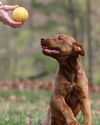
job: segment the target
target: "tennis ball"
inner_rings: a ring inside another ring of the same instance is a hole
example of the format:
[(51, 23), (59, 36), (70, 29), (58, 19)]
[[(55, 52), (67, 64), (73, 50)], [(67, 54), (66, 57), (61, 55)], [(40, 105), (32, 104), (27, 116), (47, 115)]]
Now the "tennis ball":
[(24, 23), (28, 18), (28, 12), (25, 8), (21, 7), (18, 7), (14, 9), (12, 13), (12, 17), (16, 22), (20, 22)]

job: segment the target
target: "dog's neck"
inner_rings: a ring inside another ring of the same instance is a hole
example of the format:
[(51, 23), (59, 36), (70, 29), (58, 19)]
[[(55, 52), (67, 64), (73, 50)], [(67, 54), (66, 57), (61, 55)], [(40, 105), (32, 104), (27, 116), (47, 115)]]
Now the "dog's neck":
[(62, 76), (65, 77), (67, 80), (68, 78), (68, 81), (74, 82), (76, 77), (76, 74), (80, 73), (81, 71), (82, 73), (82, 68), (81, 59), (79, 55), (73, 55), (67, 58), (67, 59), (62, 61), (58, 61), (59, 63), (59, 69), (58, 74), (64, 75)]

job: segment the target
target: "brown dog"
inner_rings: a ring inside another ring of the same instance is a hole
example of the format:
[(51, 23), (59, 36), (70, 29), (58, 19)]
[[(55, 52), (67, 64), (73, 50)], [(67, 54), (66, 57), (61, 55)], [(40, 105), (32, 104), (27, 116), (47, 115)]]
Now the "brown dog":
[(42, 50), (43, 54), (47, 55), (54, 58), (58, 61), (59, 65), (59, 69), (56, 76), (54, 91), (53, 90), (52, 96), (50, 100), (50, 104), (47, 117), (46, 118), (43, 124), (44, 125), (79, 125), (79, 124), (75, 117), (77, 116), (80, 110), (81, 110), (82, 113), (84, 118), (84, 125), (92, 125), (92, 121), (90, 109), (90, 104), (88, 94), (88, 88), (87, 79), (84, 71), (82, 67), (80, 56), (84, 56), (84, 50), (81, 44), (77, 43), (73, 38), (65, 35), (55, 35), (54, 37), (46, 38), (47, 39), (42, 38), (41, 41)]

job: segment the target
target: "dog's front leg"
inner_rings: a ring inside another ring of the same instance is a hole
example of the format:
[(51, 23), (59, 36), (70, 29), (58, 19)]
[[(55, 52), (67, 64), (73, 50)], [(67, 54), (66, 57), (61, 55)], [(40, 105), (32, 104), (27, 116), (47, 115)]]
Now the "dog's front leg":
[(84, 97), (81, 99), (81, 103), (80, 106), (81, 104), (81, 109), (84, 119), (84, 125), (92, 125), (92, 120), (90, 108), (90, 102), (88, 97)]
[(63, 96), (61, 95), (53, 95), (53, 100), (50, 102), (54, 102), (51, 104), (53, 105), (61, 112), (64, 117), (66, 121), (66, 125), (79, 125), (78, 121), (76, 120), (73, 113), (71, 109), (66, 103)]

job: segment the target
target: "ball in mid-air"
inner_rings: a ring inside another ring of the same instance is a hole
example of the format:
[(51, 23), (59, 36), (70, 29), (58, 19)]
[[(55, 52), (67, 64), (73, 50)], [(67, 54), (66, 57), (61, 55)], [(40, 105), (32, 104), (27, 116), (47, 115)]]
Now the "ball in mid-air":
[(17, 22), (21, 22), (24, 23), (28, 18), (28, 12), (25, 8), (21, 7), (17, 7), (17, 8), (13, 10), (12, 14), (12, 18)]

